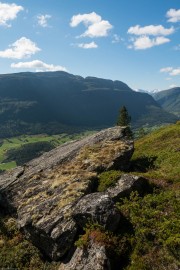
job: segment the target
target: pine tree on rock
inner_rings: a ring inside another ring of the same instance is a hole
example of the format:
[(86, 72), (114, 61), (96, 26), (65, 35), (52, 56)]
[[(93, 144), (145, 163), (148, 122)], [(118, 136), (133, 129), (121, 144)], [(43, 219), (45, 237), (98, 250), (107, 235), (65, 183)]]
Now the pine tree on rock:
[(127, 110), (125, 106), (123, 106), (120, 110), (120, 112), (117, 123), (118, 126), (129, 126), (131, 119), (130, 115), (129, 115)]
[(131, 117), (128, 113), (128, 112), (125, 106), (124, 106), (120, 109), (120, 113), (117, 121), (117, 125), (120, 126), (127, 126), (126, 133), (127, 136), (131, 138), (133, 137), (133, 134), (130, 127)]

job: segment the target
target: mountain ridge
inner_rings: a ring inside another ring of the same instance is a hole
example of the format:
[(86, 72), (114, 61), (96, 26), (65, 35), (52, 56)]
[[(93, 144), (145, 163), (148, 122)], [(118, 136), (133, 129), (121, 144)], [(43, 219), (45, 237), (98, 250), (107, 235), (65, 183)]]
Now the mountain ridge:
[(0, 124), (1, 128), (0, 137), (5, 137), (22, 134), (49, 133), (59, 133), (64, 132), (64, 127), (85, 127), (90, 129), (95, 128), (100, 128), (109, 127), (115, 124), (120, 108), (125, 104), (132, 118), (132, 125), (139, 128), (142, 124), (152, 126), (156, 124), (171, 123), (176, 121), (176, 117), (173, 115), (164, 111), (160, 106), (150, 95), (135, 92), (126, 84), (120, 81), (115, 81), (93, 77), (88, 77), (84, 78), (80, 76), (58, 71), (58, 72), (45, 72), (34, 73), (28, 72), (0, 75), (0, 101), (1, 105), (0, 118)]
[(175, 87), (173, 88), (161, 91), (157, 93), (153, 94), (154, 99), (167, 111), (176, 115), (179, 117), (180, 117), (180, 87)]

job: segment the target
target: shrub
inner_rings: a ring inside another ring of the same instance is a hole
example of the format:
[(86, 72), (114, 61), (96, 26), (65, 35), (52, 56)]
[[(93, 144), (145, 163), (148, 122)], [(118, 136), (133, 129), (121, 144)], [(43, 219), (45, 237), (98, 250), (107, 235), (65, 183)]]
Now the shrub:
[(125, 235), (117, 235), (111, 232), (106, 230), (101, 226), (97, 224), (89, 224), (85, 229), (85, 234), (80, 236), (80, 237), (75, 243), (75, 245), (81, 248), (87, 248), (90, 242), (92, 241), (97, 244), (105, 247), (108, 253), (108, 257), (113, 258), (112, 264), (116, 262), (117, 258), (121, 258), (121, 264), (122, 262), (129, 252), (130, 244), (128, 236), (124, 234)]
[(0, 269), (7, 269), (30, 270), (34, 270), (36, 269), (41, 270), (54, 269), (58, 269), (58, 266), (46, 262), (37, 248), (33, 246), (30, 242), (26, 240), (17, 228), (16, 224), (16, 220), (14, 218), (4, 217), (0, 216)]
[(134, 233), (131, 237), (132, 252), (131, 257), (131, 262), (127, 270), (161, 269), (178, 269), (180, 266), (178, 259), (180, 255), (180, 197), (178, 191), (162, 191), (158, 193), (146, 195), (144, 198), (138, 197), (137, 193), (132, 193), (130, 199), (124, 199), (123, 203), (119, 203), (118, 207), (130, 222), (133, 226)]
[(98, 190), (99, 192), (103, 192), (107, 190), (107, 188), (108, 188), (115, 185), (117, 181), (120, 177), (122, 173), (123, 172), (112, 170), (110, 171), (104, 172), (99, 175), (99, 181)]

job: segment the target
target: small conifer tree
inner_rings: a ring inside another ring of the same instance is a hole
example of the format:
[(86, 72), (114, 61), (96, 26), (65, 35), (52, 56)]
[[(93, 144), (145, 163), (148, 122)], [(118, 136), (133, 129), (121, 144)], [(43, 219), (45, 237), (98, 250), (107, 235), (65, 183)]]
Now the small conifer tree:
[(130, 127), (131, 117), (128, 113), (128, 112), (125, 106), (123, 106), (120, 110), (119, 116), (117, 121), (117, 125), (120, 126), (124, 126), (128, 127), (126, 129), (126, 135), (131, 138), (133, 137), (133, 135), (132, 131)]
[(131, 119), (130, 115), (129, 115), (127, 110), (125, 106), (124, 106), (120, 109), (120, 113), (117, 121), (117, 125), (120, 126), (129, 126)]

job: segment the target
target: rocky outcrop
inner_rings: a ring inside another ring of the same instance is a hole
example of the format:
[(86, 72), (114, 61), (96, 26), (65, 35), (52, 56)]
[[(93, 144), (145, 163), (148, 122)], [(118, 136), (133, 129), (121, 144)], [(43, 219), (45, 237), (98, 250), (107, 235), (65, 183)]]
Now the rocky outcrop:
[(124, 197), (128, 197), (132, 191), (136, 191), (140, 194), (146, 193), (149, 188), (148, 182), (147, 179), (146, 179), (142, 177), (131, 175), (125, 174), (120, 177), (115, 186), (107, 189), (107, 194), (114, 200), (112, 201), (116, 201), (119, 199)]
[[(58, 260), (66, 254), (73, 244), (79, 226), (81, 222), (77, 224), (77, 217), (71, 218), (75, 208), (78, 213), (76, 206), (81, 204), (80, 200), (86, 195), (94, 192), (97, 184), (97, 173), (107, 170), (114, 169), (127, 170), (133, 151), (133, 142), (129, 140), (124, 136), (125, 132), (125, 128), (116, 127), (107, 129), (81, 140), (68, 143), (55, 149), (28, 163), (23, 167), (19, 167), (7, 173), (0, 176), (0, 205), (11, 210), (16, 211), (19, 226), (25, 233), (27, 237), (49, 257), (53, 260)], [(101, 204), (93, 204), (88, 213), (93, 217), (94, 212), (98, 222), (101, 222), (97, 216), (99, 210), (102, 214), (102, 224), (108, 223), (111, 216), (114, 218), (116, 214), (114, 210), (110, 211), (110, 207), (112, 202), (108, 195), (108, 216), (104, 216), (104, 211)], [(82, 225), (85, 221), (82, 217)], [(88, 211), (88, 208), (82, 211)]]
[[(148, 182), (146, 178), (126, 174), (121, 176), (114, 187), (107, 189), (107, 191), (103, 193), (95, 193), (84, 196), (77, 204), (74, 210), (72, 215), (74, 219), (79, 226), (84, 227), (88, 224), (89, 220), (104, 227), (107, 230), (115, 231), (121, 221), (121, 217), (120, 214), (115, 207), (115, 202), (121, 198), (128, 197), (132, 191), (136, 191), (141, 194), (147, 191), (148, 186)], [(87, 269), (88, 270), (94, 269), (95, 270), (111, 270), (111, 260), (109, 257), (107, 248), (103, 241), (98, 242), (93, 240), (91, 236), (87, 241), (87, 246), (78, 247), (75, 252), (70, 261), (61, 265), (59, 270), (83, 270)]]
[(110, 262), (107, 256), (105, 247), (102, 245), (98, 245), (98, 244), (91, 241), (88, 246), (88, 247), (83, 249), (81, 248), (77, 248), (71, 260), (66, 264), (61, 264), (59, 270), (93, 270), (111, 270)]
[(119, 222), (120, 218), (120, 214), (115, 207), (113, 202), (109, 195), (105, 193), (95, 193), (84, 196), (79, 202), (78, 202), (73, 211), (72, 216), (76, 222), (80, 227), (84, 228), (87, 223), (97, 223), (102, 226), (107, 230), (114, 231), (117, 229)]

